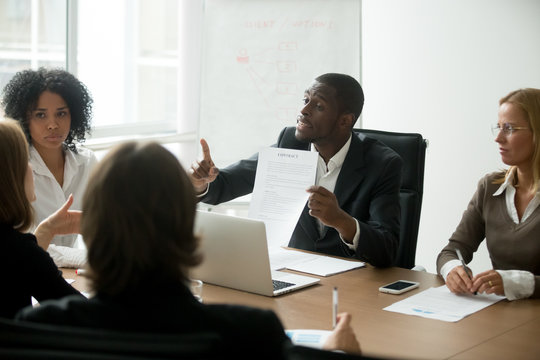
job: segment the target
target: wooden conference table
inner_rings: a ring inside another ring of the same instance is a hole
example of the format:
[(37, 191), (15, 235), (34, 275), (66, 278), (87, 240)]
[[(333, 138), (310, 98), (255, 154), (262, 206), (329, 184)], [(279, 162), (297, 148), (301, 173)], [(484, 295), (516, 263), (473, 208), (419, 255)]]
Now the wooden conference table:
[[(234, 303), (275, 310), (286, 329), (321, 329), (330, 330), (332, 325), (332, 290), (336, 285), (339, 290), (339, 311), (352, 314), (352, 325), (359, 339), (363, 353), (370, 356), (405, 359), (538, 359), (540, 355), (540, 300), (501, 301), (455, 323), (446, 322), (390, 312), (382, 310), (386, 306), (434, 286), (442, 286), (443, 280), (433, 274), (398, 268), (378, 269), (368, 265), (366, 267), (327, 277), (321, 278), (320, 284), (274, 298), (262, 296), (204, 283), (203, 298), (204, 303)], [(385, 294), (378, 291), (379, 286), (399, 279), (420, 281), (419, 288), (400, 295)], [(75, 279), (73, 287), (87, 292), (87, 285), (84, 277), (76, 275), (73, 269), (63, 269), (64, 277)]]

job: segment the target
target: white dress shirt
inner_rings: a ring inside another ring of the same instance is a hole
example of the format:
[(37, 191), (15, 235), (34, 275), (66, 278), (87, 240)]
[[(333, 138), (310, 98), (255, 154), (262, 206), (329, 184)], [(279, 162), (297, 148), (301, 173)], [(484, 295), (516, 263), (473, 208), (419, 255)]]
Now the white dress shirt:
[[(33, 170), (36, 200), (33, 204), (35, 211), (35, 226), (57, 210), (66, 202), (70, 194), (73, 194), (74, 200), (70, 210), (82, 210), (82, 199), (91, 169), (97, 163), (97, 159), (91, 150), (81, 147), (77, 147), (78, 153), (69, 150), (65, 150), (64, 180), (62, 188), (46, 165), (37, 150), (31, 145), (30, 150), (30, 160)], [(77, 238), (77, 234), (55, 236), (47, 250), (58, 267), (81, 267), (86, 261), (86, 249), (74, 248)]]
[[(350, 147), (352, 134), (348, 140), (340, 150), (326, 163), (319, 153), (318, 160), (316, 178), (316, 185), (321, 186), (333, 193), (337, 182), (338, 177), (345, 159)], [(341, 240), (352, 250), (356, 250), (359, 241), (360, 231), (358, 220), (354, 218), (356, 225), (356, 231), (351, 244), (347, 242), (340, 236)], [(325, 225), (317, 218), (317, 222), (319, 227), (319, 234), (322, 234)], [(311, 151), (317, 151), (314, 145), (311, 143)]]
[[(535, 286), (535, 279), (534, 274), (528, 271), (516, 270), (496, 270), (502, 278), (505, 295), (509, 301), (529, 297), (533, 294)], [(508, 214), (516, 225), (520, 223), (515, 204), (515, 194), (517, 189), (513, 186), (516, 168), (512, 168), (504, 183), (503, 183), (492, 196), (499, 196), (504, 193)], [(540, 204), (540, 193), (537, 193), (527, 206), (520, 221), (524, 222)], [(452, 269), (462, 264), (459, 260), (450, 260), (441, 267), (441, 274), (446, 281), (447, 276)]]

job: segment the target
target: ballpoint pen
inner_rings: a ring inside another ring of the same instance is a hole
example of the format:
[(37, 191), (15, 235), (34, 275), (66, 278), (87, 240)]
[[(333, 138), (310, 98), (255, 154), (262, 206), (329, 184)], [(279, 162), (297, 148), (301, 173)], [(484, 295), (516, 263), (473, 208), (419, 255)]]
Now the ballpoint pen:
[(335, 328), (337, 323), (338, 304), (338, 291), (337, 287), (334, 287), (333, 290), (333, 328)]
[[(465, 262), (459, 249), (455, 249), (457, 255), (464, 269), (464, 270), (471, 281), (472, 281), (472, 273), (470, 273), (470, 269), (468, 269)], [(477, 293), (478, 292), (474, 292), (475, 296)]]

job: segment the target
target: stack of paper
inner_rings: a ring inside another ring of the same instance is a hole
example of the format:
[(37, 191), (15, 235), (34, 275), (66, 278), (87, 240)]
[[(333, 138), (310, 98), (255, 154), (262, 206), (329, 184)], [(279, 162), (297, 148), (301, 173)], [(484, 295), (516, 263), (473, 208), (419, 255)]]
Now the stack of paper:
[(271, 269), (276, 270), (287, 269), (316, 275), (325, 277), (357, 268), (365, 267), (365, 263), (357, 261), (352, 261), (330, 257), (323, 255), (319, 255), (293, 250), (289, 250), (282, 248), (272, 248), (269, 253)]

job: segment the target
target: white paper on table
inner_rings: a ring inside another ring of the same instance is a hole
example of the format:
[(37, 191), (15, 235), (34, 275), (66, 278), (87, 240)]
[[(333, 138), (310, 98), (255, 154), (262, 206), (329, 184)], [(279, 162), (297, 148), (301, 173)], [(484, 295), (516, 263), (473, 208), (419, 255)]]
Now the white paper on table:
[(323, 255), (319, 255), (315, 254), (281, 248), (272, 248), (269, 252), (270, 264), (272, 270), (288, 269), (324, 277), (366, 266), (364, 262), (346, 260)]
[(462, 295), (458, 295), (451, 292), (446, 285), (428, 289), (424, 291), (397, 302), (383, 309), (384, 310), (423, 317), (451, 322), (456, 322), (471, 314), (472, 314), (505, 298), (505, 297), (492, 294)]
[(312, 347), (321, 349), (331, 332), (327, 330), (305, 329), (295, 329), (293, 330), (285, 330), (286, 335), (290, 338), (293, 344), (298, 345)]
[(315, 183), (317, 166), (317, 152), (277, 148), (263, 148), (259, 153), (255, 182), (249, 209), (248, 217), (264, 221), (266, 226), (267, 238), (269, 248), (287, 245), (309, 196), (306, 189)]

